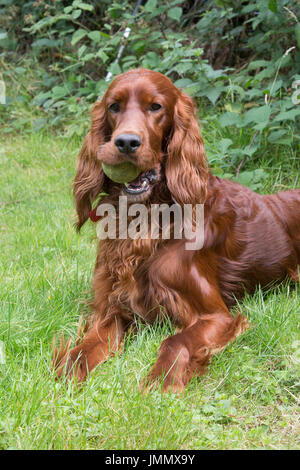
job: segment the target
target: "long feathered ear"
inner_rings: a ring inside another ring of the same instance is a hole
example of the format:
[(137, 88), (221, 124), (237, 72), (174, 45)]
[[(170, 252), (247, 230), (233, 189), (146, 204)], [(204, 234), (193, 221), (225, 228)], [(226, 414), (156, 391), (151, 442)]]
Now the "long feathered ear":
[(195, 107), (192, 99), (181, 91), (175, 106), (174, 121), (174, 126), (168, 146), (167, 150), (166, 173), (167, 186), (175, 200), (180, 204), (197, 204), (204, 203), (206, 198), (208, 174), (208, 166), (205, 154), (204, 145), (200, 135), (195, 115)]
[(92, 123), (90, 132), (86, 136), (81, 150), (78, 157), (77, 170), (73, 185), (73, 191), (78, 219), (76, 225), (78, 232), (87, 219), (92, 207), (92, 203), (100, 192), (104, 182), (104, 174), (102, 168), (101, 162), (97, 157), (97, 151), (105, 142), (108, 136), (109, 130), (104, 106), (103, 102), (97, 102), (92, 111)]

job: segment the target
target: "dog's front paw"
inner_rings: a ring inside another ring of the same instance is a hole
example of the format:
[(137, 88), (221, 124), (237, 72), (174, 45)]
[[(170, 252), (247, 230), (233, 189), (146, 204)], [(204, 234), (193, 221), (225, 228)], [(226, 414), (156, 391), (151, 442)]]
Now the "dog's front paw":
[(140, 388), (144, 392), (148, 392), (157, 389), (161, 390), (164, 392), (181, 393), (183, 390), (185, 385), (183, 379), (171, 371), (167, 372), (159, 367), (155, 365), (144, 380), (143, 380)]
[(55, 370), (57, 379), (61, 378), (72, 379), (76, 380), (76, 382), (82, 382), (86, 378), (87, 372), (87, 362), (85, 357), (79, 345), (71, 349), (70, 347), (72, 340), (70, 339), (66, 342), (63, 336), (58, 347), (53, 345), (52, 366)]
[(188, 368), (190, 357), (189, 353), (186, 347), (175, 342), (174, 342), (173, 338), (168, 338), (162, 343), (159, 356), (155, 364), (142, 384), (142, 387), (146, 390), (150, 390), (161, 387), (163, 392), (171, 392), (178, 393), (182, 392), (188, 380)]

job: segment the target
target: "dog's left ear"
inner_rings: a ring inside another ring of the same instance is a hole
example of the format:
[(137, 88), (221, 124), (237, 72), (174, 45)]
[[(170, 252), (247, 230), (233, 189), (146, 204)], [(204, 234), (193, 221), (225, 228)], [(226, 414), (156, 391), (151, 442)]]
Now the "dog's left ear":
[(203, 141), (200, 135), (195, 114), (195, 107), (192, 99), (181, 91), (175, 106), (174, 120), (174, 124), (167, 150), (166, 173), (167, 186), (175, 200), (180, 204), (200, 204), (205, 202), (207, 192), (208, 166)]

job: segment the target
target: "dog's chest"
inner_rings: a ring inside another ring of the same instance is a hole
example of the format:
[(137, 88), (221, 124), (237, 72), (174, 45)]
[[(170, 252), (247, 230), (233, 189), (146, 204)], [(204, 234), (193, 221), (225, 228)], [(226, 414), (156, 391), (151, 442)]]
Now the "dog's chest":
[(113, 240), (108, 243), (104, 250), (106, 267), (112, 281), (112, 295), (127, 304), (140, 297), (140, 284), (137, 280), (143, 277), (144, 288), (147, 288), (148, 279), (147, 272), (153, 257), (156, 253), (161, 242), (160, 240), (143, 239), (131, 240)]

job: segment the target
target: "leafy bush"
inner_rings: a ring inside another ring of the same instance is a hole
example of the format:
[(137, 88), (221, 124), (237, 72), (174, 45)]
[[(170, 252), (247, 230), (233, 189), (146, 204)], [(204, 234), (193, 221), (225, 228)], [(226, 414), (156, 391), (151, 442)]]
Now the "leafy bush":
[[(112, 2), (108, 0), (83, 2), (75, 0), (71, 3), (63, 0), (43, 1), (0, 0), (0, 58), (4, 66), (3, 77), (5, 81), (22, 82), (22, 75), (28, 76), (28, 67), (35, 72), (31, 90), (26, 84), (19, 88), (19, 95), (9, 98), (6, 106), (1, 106), (8, 124), (4, 125), (4, 131), (9, 132), (15, 130), (16, 123), (11, 108), (18, 100), (38, 110), (34, 128), (39, 129), (45, 126), (60, 126), (74, 120), (65, 130), (68, 136), (85, 132), (86, 124), (82, 117), (91, 103), (101, 96), (107, 86), (105, 78), (109, 71), (113, 76), (134, 67), (147, 67), (170, 76), (176, 85), (195, 98), (204, 111), (203, 115), (216, 119), (226, 136), (221, 138), (215, 151), (219, 159), (219, 167), (227, 168), (225, 156), (230, 152), (231, 163), (237, 175), (247, 159), (256, 155), (264, 143), (286, 146), (292, 144), (297, 137), (293, 127), (300, 114), (298, 90), (300, 51), (300, 38), (297, 0), (256, 0), (252, 2), (233, 0), (168, 1), (148, 0), (139, 8), (136, 17), (131, 16), (136, 1)], [(120, 45), (124, 46), (123, 55), (116, 61)], [(129, 37), (124, 38), (124, 32), (128, 27), (132, 29)], [(243, 136), (235, 140), (234, 135)]]

